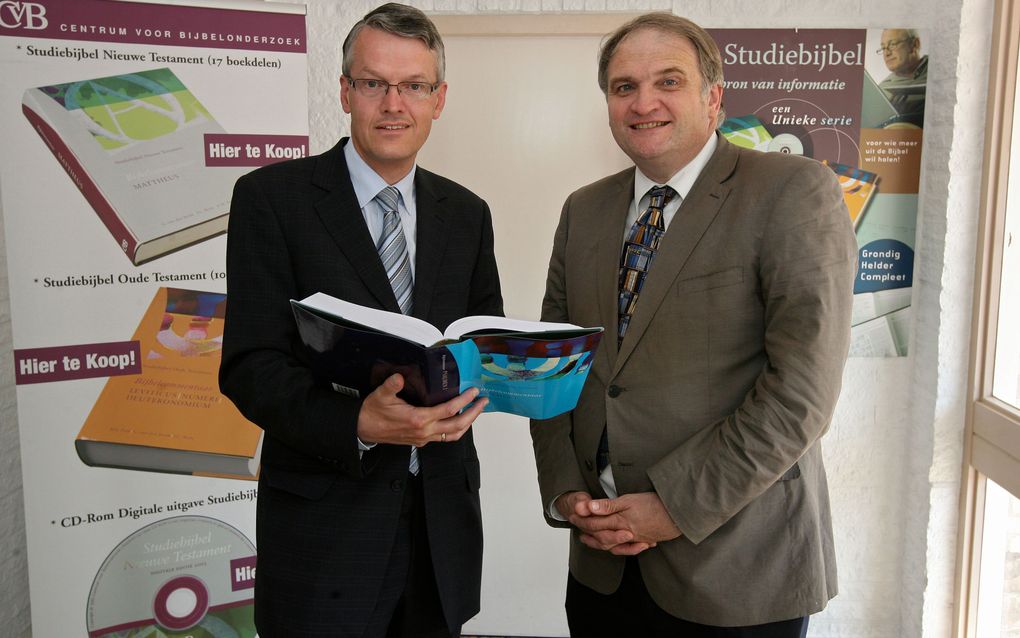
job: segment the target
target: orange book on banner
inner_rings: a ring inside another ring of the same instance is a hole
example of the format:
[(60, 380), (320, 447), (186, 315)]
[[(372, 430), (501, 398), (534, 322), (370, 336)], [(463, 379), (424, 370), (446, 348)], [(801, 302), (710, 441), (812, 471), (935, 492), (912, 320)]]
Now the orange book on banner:
[(854, 228), (858, 227), (871, 200), (877, 190), (879, 176), (875, 173), (846, 165), (823, 160), (823, 164), (827, 165), (837, 176), (843, 192), (844, 201), (847, 205)]
[(217, 377), (220, 362), (226, 294), (160, 287), (133, 336), (139, 343), (141, 358), (141, 374), (110, 377), (75, 440), (75, 448), (82, 461), (91, 466), (252, 479), (257, 477), (263, 431), (241, 415), (233, 404), (219, 392)]

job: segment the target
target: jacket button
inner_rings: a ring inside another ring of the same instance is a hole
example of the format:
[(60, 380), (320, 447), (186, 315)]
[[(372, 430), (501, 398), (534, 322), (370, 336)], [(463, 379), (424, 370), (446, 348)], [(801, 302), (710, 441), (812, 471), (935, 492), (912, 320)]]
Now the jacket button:
[(587, 470), (592, 471), (594, 470), (594, 466), (593, 462), (589, 459), (585, 459), (585, 465)]
[(619, 386), (615, 385), (611, 385), (608, 389), (608, 396), (611, 398), (615, 398), (619, 396), (623, 392), (623, 388)]
[(403, 482), (399, 479), (396, 479), (392, 481), (390, 486), (392, 491), (396, 492), (400, 492), (403, 486)]

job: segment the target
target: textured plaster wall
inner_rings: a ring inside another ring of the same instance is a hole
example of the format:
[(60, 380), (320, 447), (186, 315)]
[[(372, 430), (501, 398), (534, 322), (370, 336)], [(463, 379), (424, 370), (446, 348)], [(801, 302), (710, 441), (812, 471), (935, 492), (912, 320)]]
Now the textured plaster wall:
[[(946, 637), (951, 634), (953, 579), (969, 330), (992, 0), (691, 0), (683, 3), (664, 0), (413, 0), (409, 3), (436, 14), (584, 13), (671, 10), (709, 27), (916, 27), (926, 31), (926, 47), (931, 52), (914, 282), (914, 319), (910, 357), (898, 359), (854, 359), (849, 362), (834, 425), (824, 441), (830, 478), (840, 573), (840, 595), (812, 621), (811, 637)], [(0, 628), (3, 636), (27, 636), (30, 629), (23, 509), (13, 371), (9, 299), (6, 284), (6, 248), (0, 243), (0, 407)], [(314, 153), (327, 149), (349, 128), (336, 100), (340, 42), (352, 24), (378, 3), (374, 1), (308, 0), (309, 86), (311, 146)], [(528, 633), (527, 618), (521, 618), (520, 634)]]

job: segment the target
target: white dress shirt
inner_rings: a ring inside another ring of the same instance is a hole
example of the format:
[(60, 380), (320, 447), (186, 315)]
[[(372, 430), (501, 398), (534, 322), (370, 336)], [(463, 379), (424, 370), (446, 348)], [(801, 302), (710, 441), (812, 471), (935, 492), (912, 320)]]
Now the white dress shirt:
[[(386, 186), (394, 186), (400, 193), (398, 212), (408, 251), (412, 278), (415, 273), (416, 237), (416, 196), (414, 187), (415, 165), (400, 181), (390, 185), (381, 177), (363, 160), (354, 147), (353, 141), (348, 141), (344, 148), (345, 159), (357, 199), (374, 244), (378, 246), (383, 234), (385, 210), (375, 198)], [(375, 447), (376, 443), (366, 444), (358, 437), (359, 455)]]

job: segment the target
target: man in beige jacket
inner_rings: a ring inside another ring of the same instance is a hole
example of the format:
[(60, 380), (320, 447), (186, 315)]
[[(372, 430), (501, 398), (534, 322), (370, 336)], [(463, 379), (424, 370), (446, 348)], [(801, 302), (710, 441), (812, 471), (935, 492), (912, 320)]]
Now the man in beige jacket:
[(819, 440), (828, 427), (838, 397), (848, 346), (857, 243), (833, 172), (812, 159), (738, 149), (715, 132), (722, 117), (722, 67), (718, 49), (705, 31), (688, 20), (661, 13), (641, 16), (613, 33), (604, 43), (598, 70), (614, 139), (637, 166), (581, 188), (567, 198), (556, 234), (543, 306), (543, 320), (606, 326), (606, 335), (576, 410), (555, 419), (533, 422), (532, 429), (543, 506), (550, 524), (572, 528), (566, 608), (572, 636), (803, 637), (809, 615), (821, 610), (837, 591), (828, 495)]

